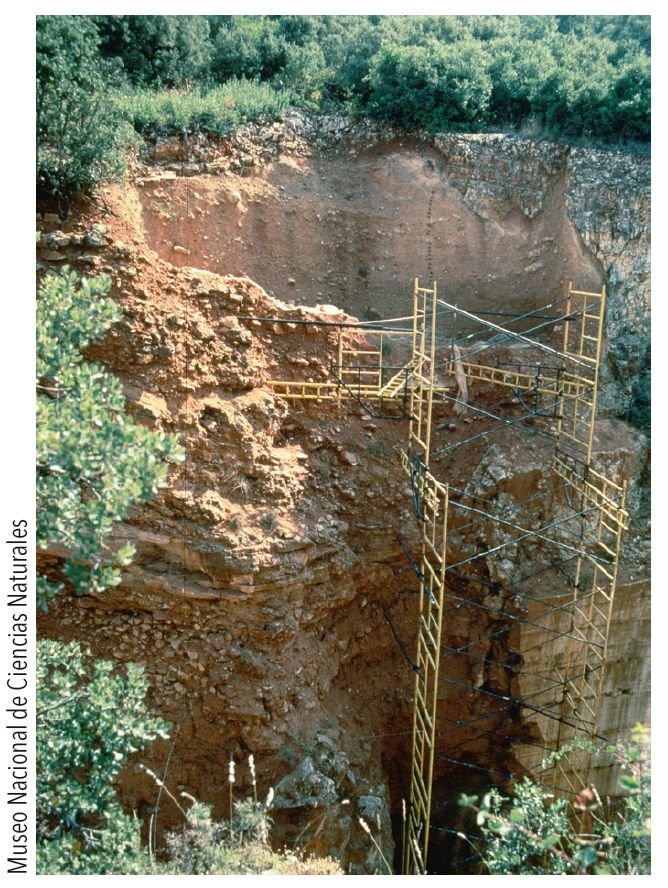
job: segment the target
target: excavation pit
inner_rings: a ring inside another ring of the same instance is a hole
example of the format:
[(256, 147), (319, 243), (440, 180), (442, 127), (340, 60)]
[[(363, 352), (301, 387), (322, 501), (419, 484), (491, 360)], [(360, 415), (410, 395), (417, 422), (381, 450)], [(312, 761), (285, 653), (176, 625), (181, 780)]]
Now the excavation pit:
[[(120, 588), (103, 602), (87, 599), (57, 603), (43, 619), (44, 635), (88, 638), (96, 655), (144, 663), (151, 681), (153, 706), (177, 728), (169, 769), (173, 784), (212, 804), (216, 816), (225, 816), (229, 801), (225, 777), (231, 755), (239, 764), (238, 793), (251, 792), (246, 757), (253, 751), (263, 793), (322, 755), (322, 732), (336, 749), (322, 766), (331, 779), (338, 752), (345, 752), (358, 787), (352, 800), (379, 798), (393, 819), (395, 845), (401, 841), (401, 805), (409, 784), (411, 695), (418, 581), (396, 537), (417, 557), (421, 539), (399, 453), (406, 443), (406, 425), (374, 418), (358, 403), (289, 405), (266, 386), (269, 378), (329, 378), (336, 339), (324, 328), (289, 326), (300, 314), (295, 306), (334, 305), (369, 320), (409, 316), (413, 278), (439, 281), (439, 293), (462, 308), (515, 315), (537, 310), (564, 295), (568, 280), (596, 292), (605, 278), (602, 261), (589, 250), (571, 220), (573, 198), (559, 157), (537, 149), (473, 170), (467, 184), (457, 152), (395, 139), (381, 145), (313, 150), (306, 157), (286, 154), (239, 174), (210, 174), (184, 158), (168, 176), (148, 173), (135, 192), (110, 192), (109, 266), (127, 326), (97, 352), (123, 379), (130, 408), (143, 423), (178, 431), (189, 453), (185, 468), (164, 495), (124, 527), (139, 551)], [(611, 737), (647, 715), (646, 587), (630, 561), (623, 569), (609, 651), (603, 720)], [(453, 855), (465, 866), (450, 829), (458, 829), (455, 792), (481, 790), (516, 767), (518, 745), (535, 741), (514, 709), (503, 732), (510, 746), (494, 744), (494, 735), (467, 738), (470, 768), (440, 761), (434, 783), (434, 867), (451, 875)], [(524, 442), (507, 430), (489, 447), (485, 439), (438, 457), (434, 466), (455, 483), (470, 478), (482, 490), (503, 462), (506, 504), (523, 500), (542, 483), (552, 452), (538, 435)], [(448, 642), (453, 649), (475, 642), (475, 657), (509, 658), (531, 645), (521, 695), (530, 694), (529, 674), (541, 667), (541, 637), (520, 639), (516, 627), (490, 642), (504, 647), (488, 653), (478, 609), (452, 605)], [(364, 870), (368, 840), (355, 826), (355, 816), (374, 807), (339, 808), (351, 788), (343, 781), (328, 824), (313, 823), (310, 850), (328, 853), (327, 841), (348, 849), (346, 863)], [(624, 423), (611, 419), (599, 423), (596, 445), (603, 463), (638, 479), (643, 467), (643, 446)], [(456, 416), (445, 402), (436, 408), (436, 448), (484, 429), (485, 420)], [(124, 801), (149, 819), (156, 787), (133, 771), (124, 777)], [(299, 835), (313, 815), (306, 805), (282, 809), (283, 836)], [(443, 715), (466, 722), (480, 716), (465, 690)], [(472, 661), (449, 676), (467, 686), (488, 681)], [(457, 594), (488, 606), (490, 590), (458, 580)], [(165, 745), (141, 760), (161, 774), (170, 748)], [(459, 545), (486, 545), (487, 528), (480, 524)], [(473, 391), (488, 406), (499, 398), (487, 382)], [(503, 406), (510, 422), (523, 414), (521, 403)], [(544, 575), (532, 593), (557, 594)], [(322, 321), (351, 318), (327, 309), (316, 315)], [(208, 288), (207, 271), (232, 276)], [(278, 316), (286, 325), (246, 319), (253, 316)], [(176, 825), (163, 808), (160, 830)], [(244, 274), (275, 294), (270, 300)], [(391, 841), (386, 817), (382, 835)]]

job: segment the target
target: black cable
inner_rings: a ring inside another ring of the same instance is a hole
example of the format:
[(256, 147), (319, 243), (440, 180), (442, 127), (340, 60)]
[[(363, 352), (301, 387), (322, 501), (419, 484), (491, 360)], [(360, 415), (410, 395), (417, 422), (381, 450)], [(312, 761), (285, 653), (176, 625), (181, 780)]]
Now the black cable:
[[(508, 317), (515, 320), (518, 317), (516, 313), (510, 312), (492, 311), (475, 308), (476, 309), (468, 309), (470, 313), (480, 317)], [(542, 309), (537, 309), (522, 317), (536, 317), (537, 319), (541, 319), (557, 321), (563, 321), (565, 315), (541, 315), (536, 313)]]
[[(573, 634), (569, 631), (560, 631), (554, 628), (524, 617), (520, 617), (507, 611), (487, 606), (479, 602), (464, 598), (447, 591), (447, 587), (444, 587), (444, 597), (450, 600), (459, 602), (459, 607), (465, 605), (506, 618), (520, 625), (531, 625), (544, 631), (553, 633), (553, 637), (557, 638), (566, 637), (582, 643), (582, 638)], [(506, 591), (497, 584), (469, 574), (454, 573), (454, 566), (446, 568), (446, 572), (466, 582), (473, 582), (502, 593)], [(408, 559), (414, 571), (433, 604), (438, 605), (426, 582), (422, 573), (401, 538), (397, 536), (396, 538)], [(576, 604), (580, 604), (596, 592), (593, 590), (577, 599), (570, 600), (564, 604), (549, 606), (539, 617), (544, 618), (560, 611), (564, 611)], [(544, 604), (543, 600), (523, 593), (524, 598), (537, 603)], [(588, 644), (597, 647), (603, 646), (592, 642)]]
[[(495, 347), (504, 343), (509, 339), (517, 339), (524, 341), (529, 333), (533, 333), (554, 323), (550, 321), (542, 323), (520, 332), (507, 330), (497, 325), (492, 325), (479, 319), (481, 325), (490, 327), (490, 332), (494, 331), (493, 335), (497, 335), (501, 337), (496, 343), (487, 343), (483, 348), (476, 351), (485, 350), (491, 346)], [(566, 353), (561, 353), (539, 342), (529, 340), (528, 344), (538, 350), (550, 353), (570, 362), (586, 367), (590, 367), (589, 363), (581, 361), (573, 355)], [(478, 318), (470, 317), (472, 313), (452, 306), (442, 300), (436, 301), (449, 310), (470, 318), (474, 323)], [(590, 308), (595, 308), (597, 304), (592, 304), (574, 311), (567, 315), (564, 315), (562, 319), (572, 319), (587, 312)], [(516, 315), (515, 321), (531, 316), (532, 312)], [(477, 334), (471, 333), (459, 340), (460, 342), (471, 339)], [(565, 298), (547, 306), (558, 305), (569, 300)]]
[(408, 654), (405, 646), (399, 637), (394, 626), (393, 622), (385, 605), (381, 605), (384, 617), (388, 623), (396, 643), (405, 660), (409, 664), (413, 671), (422, 676), (422, 673), (417, 664), (412, 661)]
[[(521, 500), (514, 500), (505, 507), (507, 510), (514, 509), (518, 506), (524, 505), (529, 502), (533, 502), (534, 500), (553, 495), (566, 486), (566, 482), (560, 482), (554, 487), (546, 491), (535, 493)], [(468, 491), (464, 488), (460, 488), (452, 484), (448, 484), (449, 491), (453, 492), (484, 503), (488, 503), (492, 502), (492, 498), (486, 498), (472, 492)]]
[(279, 323), (315, 326), (319, 327), (348, 328), (364, 330), (371, 332), (388, 332), (408, 334), (413, 334), (413, 329), (397, 329), (385, 326), (380, 322), (371, 321), (367, 322), (344, 322), (322, 321), (312, 320), (300, 318), (288, 318), (257, 316), (252, 316), (236, 315), (238, 320), (256, 321), (264, 323)]
[[(500, 666), (506, 670), (512, 670), (512, 665), (497, 659), (485, 657), (465, 651), (463, 648), (453, 648), (445, 644), (441, 644), (441, 651), (446, 651), (445, 655), (441, 654), (441, 664), (449, 657), (456, 655), (461, 655), (471, 660), (493, 666)], [(546, 678), (545, 674), (531, 672), (523, 669), (520, 675), (545, 680)], [(479, 639), (466, 646), (467, 647), (487, 641), (494, 636), (490, 636), (484, 639)], [(510, 631), (507, 629), (499, 630), (499, 634)], [(513, 671), (513, 677), (519, 673)]]
[[(530, 419), (540, 417), (547, 419), (547, 415), (541, 412), (542, 408), (522, 415), (511, 420), (474, 406), (471, 402), (467, 402), (467, 406), (489, 418), (493, 419), (499, 424), (489, 429), (484, 430), (462, 440), (453, 442), (434, 451), (433, 457), (440, 456), (482, 437), (487, 437), (501, 430), (518, 425)], [(558, 435), (532, 427), (530, 431), (531, 436), (538, 434), (553, 441), (558, 439)], [(438, 399), (446, 401), (457, 402), (456, 398), (438, 392)], [(555, 406), (560, 403), (558, 399), (553, 402)]]
[[(454, 595), (450, 593), (444, 592), (445, 596), (452, 600), (458, 601), (465, 605), (509, 619), (518, 624), (523, 625), (531, 625), (542, 630), (542, 631), (555, 633), (557, 638), (563, 637), (567, 637), (577, 641), (582, 642), (581, 638), (568, 632), (562, 632), (540, 623), (536, 622), (525, 617), (519, 617), (508, 612), (486, 606), (478, 602), (471, 601)], [(559, 610), (564, 610), (566, 606), (564, 605), (549, 609), (539, 616), (543, 617)], [(593, 646), (602, 648), (602, 645), (589, 642)], [(580, 601), (589, 596), (584, 596)]]
[[(542, 537), (541, 532), (527, 530), (526, 532), (505, 542), (490, 548), (457, 562), (445, 570), (450, 571), (464, 564), (470, 563), (481, 557), (485, 557), (500, 550), (532, 537)], [(596, 507), (591, 507), (581, 512), (555, 521), (541, 528), (543, 530), (547, 530), (559, 525), (567, 522), (596, 510)], [(577, 550), (581, 554), (597, 562), (608, 564), (608, 562), (600, 556), (596, 556), (583, 550)], [(568, 546), (555, 540), (548, 540), (558, 546), (568, 549), (573, 550), (573, 547)]]
[[(436, 450), (431, 456), (437, 457), (473, 440), (480, 437), (487, 436), (491, 434), (516, 423), (520, 430), (531, 437), (543, 437), (553, 442), (559, 441), (559, 435), (537, 427), (526, 428), (519, 423), (530, 418), (541, 416), (540, 411), (530, 414), (525, 414), (517, 420), (508, 420), (502, 416), (477, 406), (475, 401), (467, 401), (467, 407), (476, 412), (496, 421), (499, 425), (462, 441), (457, 441)], [(434, 392), (433, 397), (439, 400), (457, 403), (457, 399), (440, 392)], [(575, 445), (569, 442), (561, 442), (561, 446), (567, 447), (578, 452)], [(508, 399), (504, 398), (499, 404)]]
[[(459, 524), (452, 520), (449, 524), (449, 532), (451, 536), (461, 533), (471, 527), (480, 527), (480, 522), (473, 519)], [(570, 520), (574, 520), (579, 516), (580, 512), (565, 520), (561, 528), (561, 533), (564, 538), (582, 544), (582, 540), (580, 535), (569, 530), (565, 526)], [(556, 559), (552, 563), (555, 567), (560, 565), (566, 563), (576, 557), (589, 557), (585, 550), (576, 549), (573, 547), (568, 547), (575, 549), (575, 553), (564, 559)], [(519, 515), (520, 519), (527, 520), (536, 519), (535, 515), (530, 513), (526, 510), (522, 510)], [(492, 513), (485, 513), (484, 517), (494, 522), (498, 520), (496, 515)], [(538, 571), (540, 572), (549, 569), (551, 565)], [(535, 574), (528, 574), (525, 578), (530, 578)], [(608, 563), (602, 557), (600, 559), (604, 563)], [(517, 581), (512, 581), (515, 586)]]
[[(444, 592), (445, 597), (479, 609), (489, 611), (508, 618), (519, 624), (532, 625), (546, 632), (552, 632), (552, 641), (565, 637), (583, 643), (583, 639), (579, 636), (573, 635), (567, 630), (561, 631), (546, 625), (532, 621), (525, 617), (519, 617), (504, 611), (494, 609), (473, 601), (456, 596), (448, 592)], [(592, 589), (584, 595), (560, 605), (549, 606), (545, 611), (540, 614), (541, 618), (563, 611), (568, 611), (569, 607), (582, 604), (588, 598), (596, 594), (596, 590)], [(485, 585), (489, 585), (489, 583), (472, 576), (454, 574), (460, 578)], [(537, 598), (524, 595), (526, 599), (541, 603), (545, 603)], [(592, 642), (587, 642), (593, 646), (600, 648), (603, 645)], [(503, 591), (500, 587), (498, 591)]]
[[(521, 771), (514, 773), (493, 768), (488, 768), (458, 759), (454, 759), (449, 757), (444, 754), (435, 753), (435, 757), (449, 762), (456, 765), (469, 768), (489, 774), (496, 774), (502, 776), (506, 781), (511, 780), (516, 780), (519, 778), (531, 773), (533, 769), (527, 768)], [(569, 788), (559, 786), (554, 788), (565, 795), (576, 796), (578, 793)], [(550, 768), (539, 771), (538, 773), (542, 773)]]
[[(439, 679), (448, 684), (459, 687), (501, 700), (507, 701), (509, 705), (513, 705), (530, 710), (576, 730), (582, 725), (594, 725), (595, 723), (588, 719), (579, 719), (579, 722), (572, 722), (567, 718), (563, 716), (557, 716), (548, 709), (535, 706), (526, 702), (528, 698), (516, 698), (489, 690), (483, 687), (477, 688), (475, 686), (451, 679), (440, 677)], [(552, 688), (563, 687), (563, 682), (559, 681)], [(561, 701), (557, 700), (548, 705), (560, 705)], [(541, 689), (540, 693), (544, 693), (546, 689)]]
[[(465, 582), (469, 582), (508, 595), (512, 594), (511, 590), (508, 590), (502, 587), (498, 583), (470, 574), (464, 574), (452, 572), (453, 576)], [(563, 604), (556, 605), (550, 604), (539, 616), (544, 616), (564, 610), (571, 604), (579, 604), (595, 593), (595, 590), (591, 590), (576, 599), (571, 598), (574, 589), (555, 597), (569, 596), (569, 600)], [(533, 596), (526, 593), (521, 593), (524, 600), (540, 604), (545, 605), (545, 599), (537, 596)], [(532, 578), (531, 573), (526, 579)], [(571, 556), (570, 560), (578, 556)], [(468, 601), (466, 598), (462, 601)]]
[(424, 577), (417, 564), (413, 559), (400, 537), (397, 534), (396, 538), (400, 546), (409, 560), (412, 568), (433, 605), (438, 606), (438, 604), (431, 591)]
[[(573, 515), (542, 526), (537, 530), (531, 530), (499, 516), (493, 516), (486, 512), (464, 504), (453, 499), (448, 501), (453, 507), (477, 514), (518, 531), (522, 531), (524, 535), (521, 539), (531, 536), (539, 538), (544, 542), (570, 550), (579, 555), (585, 556), (598, 563), (608, 566), (612, 565), (612, 561), (608, 558), (596, 554), (572, 547), (561, 541), (545, 536), (544, 531), (549, 529), (561, 523), (565, 523), (578, 517), (582, 517), (597, 507), (591, 507)], [(496, 546), (489, 550), (490, 552), (500, 547)], [(504, 546), (513, 542), (509, 540)]]

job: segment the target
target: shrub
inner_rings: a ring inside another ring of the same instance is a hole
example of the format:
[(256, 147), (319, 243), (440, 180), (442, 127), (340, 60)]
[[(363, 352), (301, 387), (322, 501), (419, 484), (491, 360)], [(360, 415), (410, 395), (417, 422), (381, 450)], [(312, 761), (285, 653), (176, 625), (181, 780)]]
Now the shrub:
[[(119, 567), (128, 564), (135, 550), (128, 543), (112, 551), (107, 541), (115, 522), (125, 517), (131, 504), (151, 498), (166, 481), (169, 462), (181, 461), (184, 456), (175, 436), (154, 432), (135, 423), (125, 412), (125, 401), (121, 383), (100, 365), (85, 361), (81, 351), (91, 342), (100, 339), (113, 322), (120, 318), (120, 310), (106, 295), (110, 288), (109, 278), (99, 277), (78, 281), (76, 274), (66, 269), (60, 274), (47, 276), (39, 290), (37, 302), (37, 545), (42, 550), (55, 548), (65, 554), (63, 573), (79, 594), (100, 592), (120, 581)], [(37, 583), (39, 604), (43, 607), (61, 586), (39, 573)]]
[(490, 45), (490, 74), (493, 85), (490, 103), (490, 112), (495, 122), (504, 125), (520, 126), (536, 112), (536, 97), (541, 83), (551, 76), (554, 71), (556, 64), (549, 44), (543, 41), (537, 41), (517, 35), (513, 35), (495, 40)]
[(75, 194), (89, 192), (102, 181), (121, 177), (124, 170), (127, 151), (134, 142), (132, 131), (108, 97), (107, 80), (108, 69), (99, 59), (97, 29), (85, 16), (38, 16), (36, 33), (37, 67), (36, 125), (37, 129), (37, 184), (40, 191), (50, 194), (62, 201), (69, 202)]
[(213, 78), (220, 83), (236, 79), (260, 80), (267, 81), (282, 71), (286, 62), (287, 43), (280, 33), (280, 27), (277, 21), (265, 17), (249, 16), (231, 16), (218, 31), (214, 41), (213, 58), (211, 67)]
[(611, 134), (631, 139), (649, 141), (651, 134), (651, 61), (647, 54), (638, 52), (623, 63), (616, 73), (611, 101), (612, 109), (610, 114), (611, 122)]
[(251, 82), (243, 79), (231, 81), (222, 86), (203, 92), (195, 89), (167, 90), (162, 91), (144, 90), (114, 94), (114, 102), (117, 110), (128, 118), (139, 132), (162, 131), (204, 130), (225, 136), (242, 124), (263, 118), (275, 116), (287, 108), (291, 100), (291, 94), (284, 90), (275, 89), (267, 84)]
[[(474, 809), (484, 839), (481, 856), (491, 874), (646, 874), (650, 872), (651, 853), (650, 844), (651, 780), (649, 762), (649, 730), (638, 724), (628, 745), (607, 748), (607, 752), (622, 769), (619, 785), (622, 795), (619, 800), (603, 802), (594, 787), (584, 787), (573, 801), (555, 797), (551, 791), (525, 777), (514, 788), (512, 797), (504, 797), (495, 787), (480, 800), (473, 796), (461, 796), (460, 805)], [(557, 760), (569, 752), (567, 747), (551, 758)]]
[(470, 40), (463, 40), (453, 44), (441, 44), (431, 38), (425, 45), (410, 46), (384, 45), (371, 62), (369, 81), (371, 88), (369, 107), (371, 113), (407, 128), (424, 128), (433, 132), (452, 129), (468, 128), (485, 122), (492, 89), (492, 82), (488, 72), (488, 59), (480, 44)]
[(250, 755), (249, 762), (253, 783), (253, 798), (233, 801), (232, 791), (235, 781), (235, 764), (231, 760), (229, 770), (230, 804), (230, 820), (217, 822), (213, 819), (211, 806), (201, 803), (185, 792), (180, 795), (191, 802), (187, 811), (170, 791), (160, 782), (168, 797), (175, 803), (185, 820), (182, 829), (169, 833), (166, 838), (168, 860), (161, 862), (152, 861), (152, 871), (161, 874), (232, 875), (271, 874), (342, 874), (338, 864), (328, 858), (303, 860), (295, 853), (286, 852), (274, 853), (268, 843), (271, 824), (269, 813), (274, 794), (271, 788), (264, 803), (257, 800), (254, 760)]
[(205, 16), (133, 15), (91, 16), (98, 30), (102, 56), (118, 63), (132, 84), (159, 87), (180, 87), (200, 79), (206, 79), (212, 53), (209, 22)]
[(75, 642), (39, 641), (37, 648), (37, 776), (36, 799), (37, 831), (37, 872), (43, 874), (66, 873), (104, 873), (117, 871), (121, 860), (124, 872), (141, 872), (145, 862), (139, 841), (139, 823), (123, 813), (112, 785), (128, 755), (145, 746), (157, 737), (167, 737), (168, 724), (147, 712), (144, 700), (148, 686), (141, 669), (128, 663), (126, 676), (119, 675), (109, 661), (95, 661)]
[(591, 137), (610, 135), (613, 129), (615, 69), (610, 60), (615, 48), (612, 42), (596, 36), (587, 36), (575, 41), (569, 36), (563, 36), (554, 42), (553, 49), (556, 66), (543, 80), (534, 100), (535, 109), (550, 130), (558, 135)]
[(214, 822), (210, 806), (194, 801), (186, 813), (186, 823), (183, 829), (166, 836), (169, 860), (163, 871), (173, 874), (193, 874), (200, 875), (230, 873), (247, 874), (272, 869), (272, 852), (267, 844), (270, 822), (267, 811), (264, 805), (251, 799), (246, 799), (235, 803), (232, 821)]

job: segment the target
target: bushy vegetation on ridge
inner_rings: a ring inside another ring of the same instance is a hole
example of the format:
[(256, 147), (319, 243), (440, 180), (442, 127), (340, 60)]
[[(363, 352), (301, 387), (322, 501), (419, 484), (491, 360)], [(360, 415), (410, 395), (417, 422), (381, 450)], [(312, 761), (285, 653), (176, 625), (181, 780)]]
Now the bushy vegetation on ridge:
[(272, 117), (287, 109), (291, 102), (291, 93), (263, 83), (257, 83), (241, 79), (233, 79), (223, 85), (215, 87), (205, 92), (195, 91), (184, 88), (156, 91), (145, 88), (115, 93), (112, 98), (113, 104), (124, 117), (130, 121), (138, 132), (146, 133), (155, 130), (165, 130), (179, 132), (186, 130), (204, 130), (220, 135), (226, 135), (242, 124), (263, 117)]
[(242, 122), (281, 112), (288, 103), (315, 110), (338, 111), (429, 131), (479, 131), (520, 128), (552, 138), (642, 142), (650, 139), (650, 16), (287, 16), (168, 16), (94, 15), (90, 16), (39, 16), (37, 25), (38, 181), (47, 192), (64, 194), (91, 189), (98, 181), (119, 174), (133, 131), (201, 129), (224, 134)]

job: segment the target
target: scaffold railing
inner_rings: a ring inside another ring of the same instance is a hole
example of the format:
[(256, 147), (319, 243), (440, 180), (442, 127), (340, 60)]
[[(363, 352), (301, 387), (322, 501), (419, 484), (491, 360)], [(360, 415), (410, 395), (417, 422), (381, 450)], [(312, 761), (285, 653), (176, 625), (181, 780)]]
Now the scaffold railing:
[[(421, 553), (415, 558), (402, 543), (419, 583), (410, 786), (402, 855), (403, 874), (427, 874), (435, 762), (487, 772), (497, 782), (500, 774), (466, 749), (498, 740), (499, 725), (523, 720), (524, 738), (515, 751), (515, 766), (564, 793), (577, 793), (591, 776), (591, 757), (585, 744), (554, 760), (545, 772), (545, 755), (578, 738), (587, 742), (598, 738), (601, 702), (622, 534), (628, 525), (625, 482), (612, 481), (592, 464), (606, 294), (575, 290), (571, 283), (564, 298), (516, 316), (504, 327), (438, 298), (436, 283), (426, 288), (414, 279), (412, 330), (354, 333), (340, 328), (329, 381), (270, 381), (275, 394), (294, 400), (356, 401), (375, 416), (398, 416), (383, 406), (401, 402), (401, 416), (408, 420), (407, 445), (402, 457), (421, 539)], [(550, 463), (555, 483), (509, 511), (469, 490), (444, 483), (435, 467), (440, 455), (510, 428), (546, 436), (554, 446)], [(434, 401), (485, 420), (484, 429), (434, 446)], [(444, 637), (444, 615), (468, 609), (491, 622), (489, 635), (455, 646)], [(517, 407), (512, 418), (473, 396), (477, 385), (512, 390)], [(455, 718), (447, 708), (450, 692), (477, 695), (482, 701), (475, 717)], [(471, 524), (483, 531), (487, 543), (468, 556), (457, 550), (457, 540)], [(533, 572), (524, 570), (523, 550), (540, 542), (547, 564)], [(503, 582), (489, 577), (493, 559), (520, 565)], [(388, 363), (386, 341), (400, 336), (406, 355), (401, 363)], [(495, 637), (509, 639), (512, 633), (518, 647), (502, 656), (493, 653)], [(514, 363), (498, 354), (508, 343), (521, 345), (522, 361)], [(508, 680), (502, 689), (484, 679), (492, 673)], [(557, 324), (564, 326), (558, 347), (554, 346)], [(549, 582), (530, 585), (541, 571)], [(457, 321), (466, 325), (466, 333), (457, 336)], [(458, 389), (444, 384), (443, 378), (454, 378)]]
[(416, 670), (413, 705), (412, 746), (410, 789), (407, 809), (403, 853), (402, 873), (409, 875), (425, 873), (429, 841), (437, 717), (447, 542), (448, 490), (429, 471), (418, 454), (402, 453), (402, 462), (411, 482), (414, 506), (422, 531), (422, 553), (419, 567), (411, 558), (411, 564), (419, 580), (418, 633), (415, 664)]

